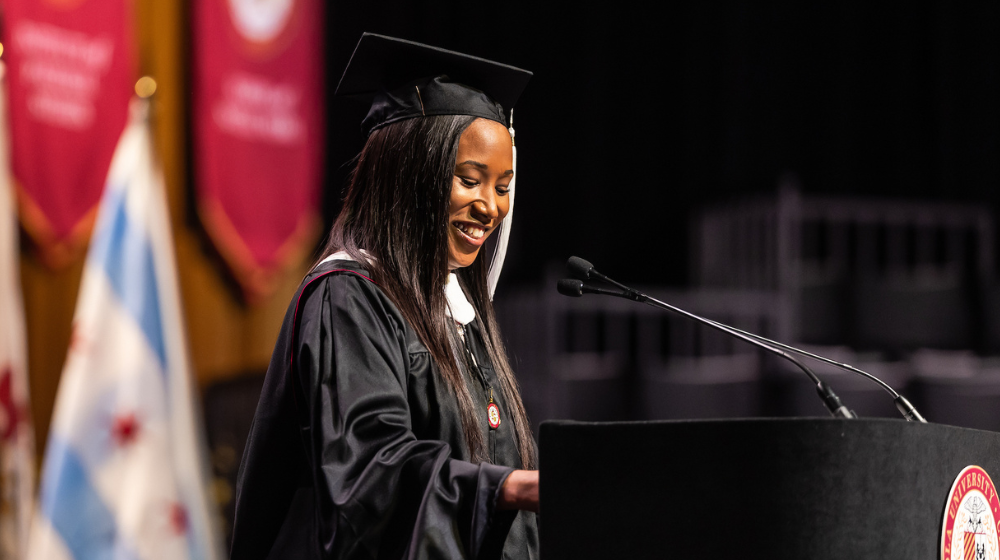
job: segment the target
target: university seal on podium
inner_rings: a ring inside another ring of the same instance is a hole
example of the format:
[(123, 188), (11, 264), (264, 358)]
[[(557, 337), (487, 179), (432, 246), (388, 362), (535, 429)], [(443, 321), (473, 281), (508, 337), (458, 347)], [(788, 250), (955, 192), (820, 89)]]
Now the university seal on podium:
[(1000, 560), (1000, 543), (998, 543), (998, 523), (1000, 523), (1000, 501), (995, 487), (990, 477), (981, 467), (972, 465), (963, 469), (956, 479), (949, 494), (944, 514), (941, 543), (941, 560)]

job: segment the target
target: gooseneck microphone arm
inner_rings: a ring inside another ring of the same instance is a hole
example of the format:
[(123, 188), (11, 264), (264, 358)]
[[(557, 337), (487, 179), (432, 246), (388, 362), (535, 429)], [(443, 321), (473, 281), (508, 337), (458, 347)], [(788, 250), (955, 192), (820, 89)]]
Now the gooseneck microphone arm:
[[(619, 287), (623, 291), (608, 290), (587, 285), (580, 280), (566, 279), (560, 280), (557, 286), (559, 293), (577, 298), (585, 293), (595, 293), (620, 297), (662, 308), (684, 316), (735, 337), (790, 361), (802, 370), (816, 386), (817, 391), (826, 407), (833, 416), (844, 418), (855, 418), (854, 414), (842, 404), (830, 387), (795, 357), (779, 348), (764, 343), (720, 323), (717, 323), (650, 297), (640, 292), (622, 285), (601, 275), (594, 274), (599, 278)], [(591, 273), (597, 272), (591, 269)]]
[[(817, 360), (863, 376), (876, 383), (889, 393), (893, 399), (897, 408), (907, 421), (927, 422), (911, 403), (890, 386), (873, 375), (848, 364), (838, 362), (798, 348), (785, 344), (681, 310), (635, 290), (616, 281), (596, 271), (592, 264), (578, 257), (571, 257), (568, 262), (568, 267), (573, 275), (578, 278), (582, 287), (579, 295), (585, 292), (612, 295), (645, 303), (676, 312), (714, 327), (744, 340), (743, 336), (751, 338), (767, 347), (775, 347)], [(620, 288), (621, 292), (600, 289), (585, 285), (581, 280), (590, 279), (591, 276)], [(800, 363), (791, 360), (808, 374), (812, 380), (816, 381), (817, 377)], [(817, 388), (823, 397), (822, 390), (818, 384)], [(563, 292), (562, 285), (559, 292)]]
[[(734, 331), (751, 337), (757, 340), (834, 366), (862, 376), (872, 381), (880, 386), (892, 397), (896, 407), (906, 420), (926, 423), (926, 419), (917, 411), (913, 404), (882, 380), (871, 374), (849, 364), (843, 363), (758, 335), (733, 327), (728, 327)], [(717, 323), (709, 319), (705, 319), (711, 322)]]

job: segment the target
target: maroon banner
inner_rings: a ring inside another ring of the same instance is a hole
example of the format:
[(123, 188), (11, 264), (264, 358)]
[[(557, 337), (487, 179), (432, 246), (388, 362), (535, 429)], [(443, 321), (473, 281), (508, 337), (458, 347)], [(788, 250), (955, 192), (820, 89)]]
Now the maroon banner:
[(276, 274), (284, 267), (296, 264), (311, 249), (318, 233), (323, 119), (321, 104), (322, 88), (321, 0), (200, 0), (192, 4), (194, 37), (194, 113), (196, 187), (199, 212), (207, 230), (251, 302), (272, 292)]
[(129, 100), (132, 95), (136, 64), (133, 53), (131, 0), (2, 0), (4, 59), (7, 65), (10, 107), (12, 169), (16, 184), (21, 221), (37, 245), (44, 260), (57, 267), (83, 255), (114, 149), (125, 125)]

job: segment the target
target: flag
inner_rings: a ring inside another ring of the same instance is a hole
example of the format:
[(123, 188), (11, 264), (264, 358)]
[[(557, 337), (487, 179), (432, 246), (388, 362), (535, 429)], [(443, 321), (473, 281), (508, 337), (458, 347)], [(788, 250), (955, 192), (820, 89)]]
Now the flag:
[[(23, 558), (26, 546), (34, 491), (34, 438), (29, 405), (24, 315), (20, 284), (18, 230), (12, 182), (10, 173), (6, 97), (0, 90), (0, 560)], [(0, 62), (0, 76), (4, 74), (5, 67)]]
[(92, 559), (214, 559), (222, 556), (209, 497), (204, 437), (193, 390), (185, 337), (183, 332), (173, 250), (162, 178), (154, 164), (145, 104), (137, 101), (114, 154), (88, 253), (75, 314), (71, 346), (58, 391), (42, 470), (37, 511), (31, 530), (29, 560)]

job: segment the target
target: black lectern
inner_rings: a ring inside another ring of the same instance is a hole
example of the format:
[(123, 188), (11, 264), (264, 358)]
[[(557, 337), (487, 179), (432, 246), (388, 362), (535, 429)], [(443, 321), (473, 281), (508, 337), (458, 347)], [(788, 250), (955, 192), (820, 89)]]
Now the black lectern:
[(540, 524), (542, 556), (545, 560), (635, 558), (749, 558), (828, 559), (864, 558), (939, 559), (943, 511), (955, 478), (967, 465), (980, 465), (1000, 484), (1000, 433), (884, 419), (754, 419), (742, 420), (601, 423), (545, 422), (540, 431)]

